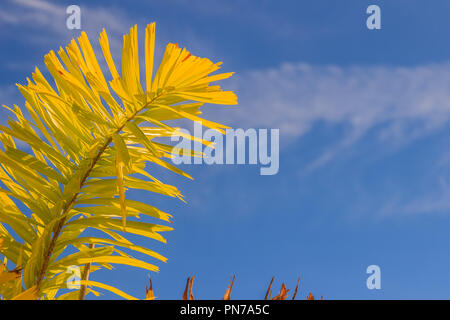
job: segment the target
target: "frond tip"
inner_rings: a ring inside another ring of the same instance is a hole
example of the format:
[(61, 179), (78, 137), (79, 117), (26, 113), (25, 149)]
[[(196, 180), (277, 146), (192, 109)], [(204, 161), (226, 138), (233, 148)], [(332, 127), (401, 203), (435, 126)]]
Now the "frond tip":
[[(48, 53), (43, 60), (57, 87), (52, 86), (37, 67), (26, 85), (17, 85), (26, 100), (25, 106), (28, 116), (17, 106), (9, 109), (18, 120), (9, 120), (8, 126), (0, 126), (0, 253), (12, 263), (20, 273), (4, 274), (5, 284), (0, 284), (0, 298), (14, 298), (69, 299), (85, 295), (71, 292), (57, 295), (73, 275), (66, 271), (74, 267), (83, 267), (91, 273), (101, 268), (109, 268), (116, 263), (157, 272), (158, 266), (135, 258), (123, 250), (142, 253), (153, 259), (166, 261), (165, 257), (145, 247), (133, 243), (125, 237), (130, 234), (167, 242), (160, 233), (173, 229), (164, 225), (134, 220), (142, 215), (170, 223), (171, 215), (147, 204), (126, 198), (127, 189), (139, 189), (181, 199), (182, 195), (176, 187), (163, 183), (145, 170), (147, 164), (152, 163), (189, 178), (188, 174), (164, 160), (177, 152), (173, 146), (155, 142), (156, 138), (179, 135), (179, 128), (168, 125), (163, 121), (179, 119), (190, 119), (221, 132), (226, 126), (200, 118), (200, 109), (204, 103), (225, 104), (238, 104), (236, 95), (210, 83), (230, 77), (232, 73), (210, 75), (219, 69), (221, 64), (196, 56), (172, 43), (168, 44), (159, 67), (154, 70), (155, 36), (155, 24), (151, 23), (145, 30), (145, 87), (141, 83), (139, 62), (137, 26), (132, 27), (129, 34), (124, 36), (120, 75), (111, 54), (108, 37), (105, 31), (101, 33), (99, 41), (111, 78), (104, 75), (86, 34), (82, 32), (77, 41), (73, 40), (64, 48)], [(95, 294), (94, 287), (113, 292), (125, 298), (134, 298), (116, 288), (90, 280), (86, 276), (81, 281), (84, 289)], [(22, 212), (16, 202), (27, 208)]]

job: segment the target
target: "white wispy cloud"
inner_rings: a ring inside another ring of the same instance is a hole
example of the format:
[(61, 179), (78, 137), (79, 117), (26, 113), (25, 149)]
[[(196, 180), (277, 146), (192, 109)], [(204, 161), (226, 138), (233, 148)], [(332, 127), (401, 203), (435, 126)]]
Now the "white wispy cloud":
[[(62, 5), (43, 0), (10, 0), (10, 4), (4, 12), (15, 21), (23, 25), (32, 25), (35, 27), (42, 27), (40, 26), (50, 27), (51, 32), (65, 34), (67, 31), (65, 21), (68, 15), (66, 13), (67, 6)], [(129, 26), (129, 19), (116, 8), (108, 7), (101, 7), (81, 5), (82, 13), (81, 11), (83, 29), (92, 30), (96, 30), (103, 27), (107, 27), (111, 32), (124, 32)]]
[[(20, 40), (30, 43), (34, 43), (38, 45), (42, 45), (42, 43), (53, 42), (63, 43), (68, 41), (77, 34), (80, 30), (69, 30), (66, 26), (66, 20), (68, 16), (66, 12), (67, 7), (58, 3), (41, 0), (10, 0), (4, 4), (0, 13), (0, 25), (5, 33), (12, 33), (16, 30), (21, 30), (21, 35)], [(81, 5), (81, 24), (82, 30), (86, 31), (91, 37), (96, 37), (104, 27), (111, 36), (110, 42), (113, 51), (120, 49), (121, 43), (121, 35), (127, 32), (132, 25), (132, 23), (128, 16), (116, 8), (110, 7), (100, 7), (85, 5)]]
[[(450, 63), (443, 63), (406, 67), (384, 66), (317, 66), (304, 63), (287, 63), (277, 68), (248, 71), (238, 74), (232, 84), (239, 97), (239, 107), (233, 111), (225, 110), (222, 117), (234, 113), (233, 125), (243, 127), (257, 127), (280, 128), (280, 136), (292, 146), (287, 150), (294, 150), (292, 144), (301, 139), (318, 124), (345, 129), (332, 131), (336, 136), (322, 148), (323, 152), (306, 166), (299, 169), (299, 177), (319, 168), (340, 155), (357, 152), (362, 143), (379, 143), (378, 147), (374, 146), (372, 154), (363, 154), (367, 158), (379, 157), (380, 146), (393, 151), (417, 139), (437, 132), (450, 122)], [(424, 214), (446, 214), (450, 208), (448, 170), (443, 170), (449, 162), (450, 157), (443, 148), (442, 153), (429, 161), (436, 165), (423, 167), (427, 178), (421, 179), (421, 188), (409, 190), (400, 182), (391, 186), (391, 193), (381, 193), (382, 201), (372, 204), (378, 218), (397, 216)], [(348, 161), (358, 161), (353, 156)]]
[(441, 176), (439, 177), (435, 177), (435, 183), (422, 193), (412, 197), (406, 195), (399, 191), (396, 195), (392, 195), (386, 202), (381, 205), (379, 212), (379, 218), (382, 218), (396, 216), (407, 216), (425, 214), (437, 214), (446, 215), (450, 210), (450, 187), (448, 179), (445, 177)]
[(378, 124), (391, 122), (390, 130), (383, 135), (399, 135), (400, 128), (394, 126), (395, 122), (405, 123), (415, 121), (422, 122), (425, 128), (435, 128), (447, 122), (450, 117), (450, 63), (413, 67), (395, 67), (371, 66), (363, 67), (313, 66), (306, 64), (287, 63), (276, 69), (250, 71), (238, 76), (237, 83), (242, 111), (239, 115), (239, 120), (244, 121), (251, 125), (262, 125), (280, 127), (285, 135), (299, 136), (307, 132), (316, 121), (323, 121), (329, 123), (347, 123), (355, 129), (363, 132)]
[[(119, 7), (113, 6), (98, 6), (87, 4), (80, 4), (81, 14), (81, 30), (69, 30), (66, 26), (66, 20), (69, 16), (66, 12), (67, 6), (55, 1), (41, 0), (5, 0), (6, 2), (0, 11), (0, 41), (7, 41), (11, 37), (24, 43), (28, 49), (35, 49), (42, 50), (42, 47), (54, 50), (66, 44), (72, 39), (78, 36), (81, 31), (85, 31), (90, 39), (95, 51), (101, 52), (97, 39), (103, 28), (108, 34), (111, 50), (114, 59), (119, 61), (121, 54), (123, 35), (129, 32), (130, 28), (136, 24), (142, 27), (155, 20), (148, 14), (130, 17), (126, 11)], [(156, 61), (160, 59), (165, 46), (168, 42), (175, 42), (182, 40), (190, 44), (196, 54), (207, 55), (214, 51), (210, 43), (204, 41), (194, 34), (191, 28), (186, 27), (177, 34), (181, 39), (172, 37), (174, 32), (166, 29), (161, 29), (157, 26), (156, 49)], [(5, 62), (5, 66), (10, 70), (31, 70), (29, 63)], [(139, 33), (140, 43), (143, 43), (143, 28), (140, 28)], [(99, 64), (106, 66), (99, 53)], [(141, 64), (143, 65), (143, 54)], [(35, 60), (32, 65), (36, 64)]]
[(297, 138), (309, 132), (316, 123), (323, 123), (329, 125), (343, 125), (349, 128), (338, 144), (328, 149), (312, 166), (320, 165), (327, 162), (339, 149), (350, 147), (370, 130), (376, 129), (379, 140), (401, 144), (441, 127), (450, 120), (450, 63), (434, 64), (411, 67), (370, 66), (316, 66), (303, 63), (287, 63), (277, 68), (249, 71), (237, 75), (233, 85), (238, 93), (240, 106), (234, 112), (234, 124), (246, 127), (261, 127), (280, 128), (280, 134), (284, 139)]

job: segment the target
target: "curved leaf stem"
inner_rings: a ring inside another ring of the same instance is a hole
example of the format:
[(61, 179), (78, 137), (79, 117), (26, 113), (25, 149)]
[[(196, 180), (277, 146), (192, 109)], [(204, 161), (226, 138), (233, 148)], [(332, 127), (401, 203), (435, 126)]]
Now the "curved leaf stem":
[[(49, 245), (44, 256), (44, 260), (41, 268), (38, 274), (36, 285), (38, 292), (47, 271), (48, 265), (55, 246), (58, 238), (65, 224), (67, 218), (67, 214), (72, 208), (86, 181), (100, 158), (111, 143), (112, 141), (112, 134), (106, 141), (104, 145), (100, 148), (88, 169), (81, 180), (79, 188), (77, 192), (73, 196), (70, 202), (66, 204), (62, 211), (62, 216), (59, 222), (55, 228)], [(156, 100), (161, 97), (162, 93), (156, 96), (149, 102), (136, 111), (128, 118), (117, 128), (113, 134), (119, 133), (125, 126), (128, 122), (133, 120), (139, 112), (140, 112), (151, 104)], [(80, 299), (82, 296), (80, 292)]]

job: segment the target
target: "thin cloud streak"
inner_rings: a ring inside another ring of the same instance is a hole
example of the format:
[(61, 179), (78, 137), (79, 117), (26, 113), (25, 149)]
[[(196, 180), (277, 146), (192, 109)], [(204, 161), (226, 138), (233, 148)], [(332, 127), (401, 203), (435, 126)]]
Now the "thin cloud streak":
[[(68, 16), (66, 13), (66, 6), (52, 3), (42, 0), (10, 0), (2, 9), (0, 16), (0, 26), (5, 25), (2, 29), (13, 30), (16, 28), (21, 31), (30, 30), (20, 37), (21, 41), (28, 42), (32, 42), (40, 45), (44, 42), (54, 42), (57, 37), (58, 42), (67, 41), (74, 37), (74, 33), (78, 33), (82, 30), (69, 30), (66, 26), (66, 20)], [(113, 50), (120, 49), (121, 43), (121, 35), (126, 32), (132, 25), (131, 20), (119, 10), (111, 8), (94, 7), (81, 5), (81, 29), (87, 32), (90, 37), (97, 36), (104, 27), (111, 36), (111, 46)]]
[(343, 148), (349, 148), (363, 138), (368, 131), (375, 129), (380, 142), (386, 142), (401, 145), (440, 128), (450, 120), (450, 63), (437, 64), (413, 67), (363, 66), (344, 67), (334, 66), (315, 66), (303, 63), (287, 63), (278, 68), (250, 71), (240, 74), (233, 85), (238, 92), (240, 106), (235, 113), (234, 124), (246, 127), (259, 127), (280, 128), (280, 134), (284, 140), (293, 140), (302, 136), (311, 131), (315, 124), (322, 123), (332, 126), (344, 125), (350, 129), (340, 142), (333, 146), (310, 166), (316, 167), (324, 164)]

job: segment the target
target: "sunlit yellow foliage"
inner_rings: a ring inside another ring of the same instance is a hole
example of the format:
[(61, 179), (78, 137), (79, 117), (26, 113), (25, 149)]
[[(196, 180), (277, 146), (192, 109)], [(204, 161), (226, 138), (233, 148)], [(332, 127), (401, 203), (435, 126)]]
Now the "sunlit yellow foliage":
[[(222, 132), (226, 126), (200, 118), (200, 108), (205, 103), (232, 105), (238, 103), (235, 94), (209, 83), (230, 77), (232, 73), (210, 75), (220, 68), (221, 63), (213, 63), (209, 59), (197, 57), (175, 44), (168, 44), (159, 67), (154, 69), (155, 27), (153, 22), (145, 29), (145, 87), (140, 76), (137, 27), (131, 28), (130, 33), (124, 36), (120, 70), (113, 60), (106, 31), (101, 32), (99, 41), (111, 78), (104, 75), (85, 32), (64, 49), (60, 48), (57, 54), (52, 51), (44, 57), (45, 64), (54, 81), (51, 85), (37, 67), (26, 85), (17, 85), (26, 100), (25, 109), (15, 106), (9, 109), (18, 120), (9, 120), (8, 126), (0, 126), (0, 241), (0, 252), (19, 273), (0, 274), (0, 279), (6, 279), (0, 286), (0, 296), (4, 299), (72, 299), (83, 298), (85, 292), (98, 294), (93, 288), (108, 290), (128, 299), (134, 298), (112, 286), (89, 280), (89, 273), (118, 263), (157, 272), (158, 267), (148, 262), (134, 258), (122, 249), (132, 250), (166, 262), (165, 257), (145, 247), (131, 242), (126, 237), (131, 234), (166, 242), (160, 232), (172, 230), (169, 226), (150, 223), (138, 219), (140, 215), (146, 215), (169, 223), (172, 216), (148, 204), (126, 199), (127, 189), (139, 189), (183, 199), (177, 188), (159, 181), (146, 170), (146, 163), (153, 163), (189, 178), (190, 176), (166, 161), (174, 151), (172, 146), (154, 140), (160, 137), (169, 137), (177, 133), (177, 129), (163, 121), (186, 118)], [(66, 272), (68, 266), (79, 266), (83, 269), (80, 291), (61, 292), (71, 274)], [(88, 228), (96, 230), (96, 236), (83, 232)]]

